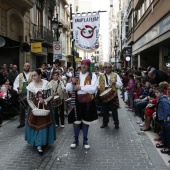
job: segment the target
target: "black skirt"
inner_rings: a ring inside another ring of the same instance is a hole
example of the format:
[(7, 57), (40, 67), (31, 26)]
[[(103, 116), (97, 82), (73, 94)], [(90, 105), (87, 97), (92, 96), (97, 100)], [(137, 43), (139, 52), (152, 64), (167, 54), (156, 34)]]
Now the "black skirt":
[(92, 124), (96, 122), (97, 122), (98, 118), (96, 106), (94, 99), (92, 102), (86, 103), (81, 103), (77, 101), (76, 104), (77, 111), (76, 114), (74, 109), (72, 109), (68, 116), (68, 123), (71, 124), (78, 122), (82, 122), (86, 124)]

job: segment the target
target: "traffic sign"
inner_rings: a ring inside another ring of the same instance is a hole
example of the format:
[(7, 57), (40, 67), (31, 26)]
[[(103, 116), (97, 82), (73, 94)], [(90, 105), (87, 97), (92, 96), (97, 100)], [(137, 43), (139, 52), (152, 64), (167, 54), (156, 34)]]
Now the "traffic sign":
[(54, 41), (53, 44), (53, 54), (56, 55), (60, 54), (61, 56), (62, 52), (62, 45), (61, 41)]

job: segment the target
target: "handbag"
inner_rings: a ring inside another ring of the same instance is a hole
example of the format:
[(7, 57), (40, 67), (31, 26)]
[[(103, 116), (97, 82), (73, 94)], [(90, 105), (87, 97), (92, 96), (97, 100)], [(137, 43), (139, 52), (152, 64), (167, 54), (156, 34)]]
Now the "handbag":
[(50, 112), (50, 110), (45, 110), (44, 107), (44, 103), (43, 105), (43, 109), (39, 109), (40, 100), (38, 103), (38, 108), (34, 108), (32, 111), (33, 115), (36, 116), (48, 116)]

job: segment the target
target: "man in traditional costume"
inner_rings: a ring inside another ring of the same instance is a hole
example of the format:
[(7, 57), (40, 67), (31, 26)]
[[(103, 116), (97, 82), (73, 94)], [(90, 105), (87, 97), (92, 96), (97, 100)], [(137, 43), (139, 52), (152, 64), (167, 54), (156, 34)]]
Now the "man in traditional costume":
[[(28, 70), (30, 70), (30, 65), (29, 63), (25, 63), (23, 67), (23, 72), (18, 75), (15, 80), (13, 85), (13, 89), (21, 96), (18, 98), (23, 99), (24, 97), (26, 102), (27, 89), (26, 91), (27, 84), (28, 85), (32, 80), (32, 73)], [(18, 127), (16, 128), (20, 128), (24, 126), (25, 126), (25, 110), (21, 105), (20, 103), (20, 123)]]
[(109, 88), (113, 88), (112, 89), (116, 94), (114, 98), (110, 101), (106, 103), (103, 102), (103, 123), (100, 128), (106, 128), (109, 122), (109, 113), (110, 109), (112, 111), (112, 115), (116, 130), (117, 128), (118, 130), (119, 126), (118, 112), (117, 110), (119, 107), (119, 100), (117, 94), (117, 89), (121, 87), (122, 85), (121, 79), (120, 78), (118, 74), (112, 71), (112, 65), (109, 63), (105, 63), (105, 73), (100, 75), (99, 82), (99, 88), (100, 94)]
[[(73, 107), (68, 116), (68, 119), (69, 123), (73, 123), (74, 127), (74, 141), (71, 145), (70, 148), (74, 149), (78, 146), (79, 140), (79, 133), (81, 128), (82, 128), (83, 134), (83, 147), (86, 149), (90, 149), (90, 146), (87, 141), (89, 139), (87, 138), (89, 125), (96, 122), (98, 118), (97, 113), (96, 107), (94, 99), (94, 95), (97, 89), (98, 83), (98, 82), (97, 78), (95, 74), (90, 73), (90, 60), (85, 59), (87, 60), (82, 60), (81, 65), (81, 73), (80, 71), (77, 82), (76, 78), (72, 78), (72, 82), (67, 84), (66, 89), (68, 91), (72, 91), (74, 88), (74, 90), (72, 94), (72, 98), (75, 97), (75, 104), (76, 108)], [(76, 91), (77, 94), (74, 93)]]

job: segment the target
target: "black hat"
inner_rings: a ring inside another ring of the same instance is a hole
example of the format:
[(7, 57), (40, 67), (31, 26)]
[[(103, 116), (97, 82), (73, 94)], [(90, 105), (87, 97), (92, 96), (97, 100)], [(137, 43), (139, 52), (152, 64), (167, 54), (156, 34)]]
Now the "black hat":
[(57, 64), (57, 62), (60, 66), (61, 63), (59, 59), (56, 59), (54, 62), (54, 64)]

